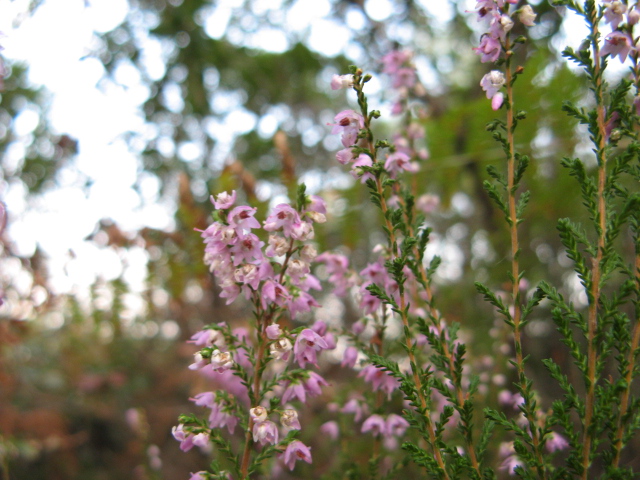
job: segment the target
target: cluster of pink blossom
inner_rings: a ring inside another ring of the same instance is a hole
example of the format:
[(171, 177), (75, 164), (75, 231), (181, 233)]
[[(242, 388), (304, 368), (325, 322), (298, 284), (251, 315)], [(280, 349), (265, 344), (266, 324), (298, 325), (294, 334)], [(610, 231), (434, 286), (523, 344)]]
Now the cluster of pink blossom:
[[(533, 26), (536, 15), (530, 5), (527, 4), (510, 13), (510, 5), (517, 4), (519, 0), (477, 0), (476, 11), (479, 21), (485, 22), (488, 30), (482, 35), (479, 46), (473, 49), (477, 54), (481, 55), (481, 63), (494, 63), (498, 61), (502, 52), (510, 52), (511, 45), (508, 40), (508, 34), (513, 27), (516, 17), (524, 26)], [(494, 110), (498, 110), (504, 102), (504, 94), (499, 91), (505, 84), (506, 80), (504, 74), (496, 69), (483, 76), (480, 84), (491, 104)]]
[[(640, 12), (637, 4), (633, 5), (629, 7), (620, 0), (604, 3), (605, 8), (604, 13), (605, 23), (609, 24), (614, 31), (605, 36), (604, 44), (600, 52), (601, 56), (609, 55), (613, 58), (618, 57), (621, 62), (625, 62), (628, 55), (632, 54), (637, 57), (637, 39), (634, 40), (633, 33), (633, 27), (637, 24), (640, 19)], [(626, 18), (626, 23), (623, 23)]]
[[(278, 204), (261, 224), (255, 217), (256, 209), (248, 206), (235, 206), (236, 192), (225, 192), (211, 199), (218, 219), (202, 232), (205, 245), (205, 261), (221, 287), (221, 296), (230, 304), (241, 295), (253, 304), (257, 319), (256, 339), (244, 328), (232, 329), (224, 323), (212, 324), (192, 336), (191, 342), (200, 347), (189, 369), (203, 371), (219, 389), (195, 395), (192, 399), (196, 405), (210, 410), (206, 428), (181, 424), (173, 428), (173, 434), (185, 451), (195, 446), (209, 450), (212, 430), (225, 428), (232, 435), (237, 425), (247, 423), (253, 444), (277, 446), (285, 465), (292, 469), (297, 459), (311, 463), (310, 449), (298, 440), (279, 441), (284, 433), (301, 429), (297, 411), (287, 404), (296, 399), (305, 403), (308, 396), (317, 396), (327, 383), (318, 373), (306, 370), (307, 364), (317, 366), (320, 351), (335, 348), (335, 339), (322, 321), (315, 322), (311, 327), (289, 331), (277, 321), (285, 314), (291, 320), (319, 305), (309, 292), (320, 289), (320, 282), (311, 272), (311, 264), (318, 257), (315, 247), (307, 242), (314, 237), (314, 223), (325, 222), (326, 206), (320, 197), (304, 195), (304, 205), (297, 209), (288, 204)], [(270, 388), (263, 387), (262, 368), (271, 361), (280, 361), (280, 367), (268, 371)], [(273, 395), (278, 395), (285, 409), (274, 409), (272, 400), (263, 405)], [(292, 356), (300, 368), (289, 372), (285, 365)], [(268, 233), (268, 242), (264, 242), (253, 232), (259, 228)], [(280, 426), (268, 418), (272, 414), (280, 414)], [(255, 348), (262, 343), (267, 348)]]
[(394, 50), (382, 57), (383, 72), (390, 75), (392, 88), (396, 90), (397, 96), (393, 103), (391, 111), (392, 115), (399, 115), (406, 111), (409, 98), (412, 91), (418, 95), (424, 94), (424, 89), (418, 79), (415, 66), (412, 62), (413, 54), (410, 50)]

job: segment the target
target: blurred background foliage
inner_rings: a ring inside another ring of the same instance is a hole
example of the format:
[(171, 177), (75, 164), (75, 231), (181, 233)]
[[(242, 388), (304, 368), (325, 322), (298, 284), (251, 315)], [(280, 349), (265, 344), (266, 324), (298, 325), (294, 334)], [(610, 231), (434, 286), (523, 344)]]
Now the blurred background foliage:
[[(131, 150), (139, 157), (138, 189), (151, 180), (159, 186), (152, 201), (175, 205), (173, 229), (159, 230), (143, 225), (136, 231), (125, 230), (106, 217), (87, 240), (115, 252), (124, 264), (130, 249), (144, 252), (146, 280), (143, 292), (132, 291), (124, 278), (99, 280), (86, 292), (66, 296), (52, 293), (46, 257), (40, 250), (27, 257), (20, 256), (3, 233), (2, 263), (6, 305), (0, 312), (0, 458), (4, 479), (179, 479), (207, 466), (207, 456), (196, 451), (183, 454), (169, 432), (179, 413), (196, 410), (187, 397), (211, 387), (186, 369), (194, 349), (183, 342), (209, 321), (246, 322), (248, 312), (241, 306), (225, 306), (201, 260), (203, 249), (196, 228), (205, 229), (210, 218), (209, 194), (234, 189), (264, 214), (268, 205), (284, 199), (301, 180), (329, 202), (329, 220), (317, 233), (318, 250), (341, 248), (358, 271), (371, 259), (371, 248), (382, 238), (365, 192), (334, 162), (340, 141), (329, 133), (328, 122), (355, 99), (328, 89), (330, 78), (354, 63), (375, 75), (369, 105), (388, 113), (393, 95), (379, 58), (393, 49), (411, 49), (424, 87), (413, 94), (410, 109), (424, 131), (429, 156), (411, 182), (416, 192), (440, 195), (440, 207), (428, 220), (435, 232), (430, 252), (444, 258), (437, 279), (437, 304), (449, 320), (462, 323), (471, 351), (469, 361), (474, 367), (493, 356), (487, 375), (509, 374), (502, 327), (472, 286), (476, 280), (507, 289), (508, 241), (504, 222), (482, 188), (488, 164), (502, 165), (502, 152), (484, 128), (494, 115), (478, 81), (489, 70), (470, 49), (477, 44), (479, 26), (470, 11), (476, 2), (415, 0), (395, 1), (382, 19), (373, 0), (222, 0), (129, 0), (130, 11), (120, 26), (100, 36), (92, 54), (105, 65), (106, 80), (119, 82), (124, 71), (133, 72), (148, 94), (141, 110), (146, 128), (125, 133)], [(535, 6), (539, 24), (530, 31), (530, 41), (517, 53), (526, 70), (516, 83), (516, 105), (529, 113), (517, 134), (520, 152), (532, 155), (532, 167), (525, 181), (533, 197), (522, 227), (522, 263), (529, 288), (542, 279), (560, 287), (573, 302), (585, 302), (554, 228), (558, 217), (581, 218), (582, 213), (572, 179), (559, 167), (562, 156), (591, 157), (583, 132), (560, 111), (563, 100), (589, 101), (580, 74), (570, 71), (557, 50), (563, 47), (562, 17), (544, 1)], [(0, 157), (4, 182), (21, 185), (32, 198), (57, 187), (62, 166), (72, 166), (77, 142), (67, 135), (53, 135), (47, 125), (47, 92), (26, 87), (25, 65), (9, 64), (0, 109)], [(310, 406), (302, 438), (313, 446), (314, 467), (300, 467), (304, 478), (341, 478), (344, 461), (313, 440), (313, 427), (327, 420), (326, 395)], [(542, 311), (527, 333), (526, 347), (535, 359), (552, 357), (563, 361), (551, 321)], [(343, 304), (327, 293), (320, 297), (327, 316), (340, 317), (347, 325), (358, 319), (354, 303)], [(30, 110), (39, 124), (27, 135), (21, 135), (16, 118)], [(385, 114), (377, 126), (381, 137), (389, 137), (402, 121)], [(354, 378), (341, 378), (334, 364), (326, 362), (335, 392)], [(307, 8), (325, 12), (322, 22), (311, 26), (300, 21)], [(552, 391), (544, 372), (532, 368), (531, 372), (542, 394)], [(368, 455), (365, 437), (350, 461), (364, 464)], [(342, 42), (332, 54), (317, 47), (325, 38)]]

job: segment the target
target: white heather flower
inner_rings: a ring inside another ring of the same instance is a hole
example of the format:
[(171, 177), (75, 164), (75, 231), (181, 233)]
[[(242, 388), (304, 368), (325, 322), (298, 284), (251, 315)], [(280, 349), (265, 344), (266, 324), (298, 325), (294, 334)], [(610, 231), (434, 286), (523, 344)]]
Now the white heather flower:
[(481, 80), (480, 84), (482, 88), (486, 93), (487, 98), (491, 99), (506, 82), (505, 76), (501, 71), (494, 70), (486, 74), (485, 74)]
[(308, 217), (315, 223), (325, 223), (326, 221), (326, 217), (324, 214), (317, 212), (313, 211), (309, 211), (304, 214)]
[(278, 441), (278, 431), (277, 426), (272, 422), (268, 420), (260, 423), (255, 424), (253, 428), (253, 436), (254, 442), (259, 442), (262, 446), (268, 443), (272, 444), (276, 444)]
[(203, 358), (202, 353), (198, 352), (194, 354), (194, 363), (191, 364), (188, 368), (191, 370), (198, 370), (202, 368), (208, 364), (209, 362), (207, 359)]
[(286, 338), (281, 338), (270, 345), (270, 355), (276, 359), (287, 361), (290, 353), (293, 347), (290, 341)]
[(299, 254), (302, 259), (308, 262), (309, 262), (313, 261), (316, 257), (317, 255), (317, 251), (314, 246), (307, 244), (305, 245), (304, 245)]
[(256, 406), (258, 407), (251, 408), (250, 411), (250, 415), (254, 423), (262, 423), (266, 421), (268, 417), (268, 413), (266, 409), (265, 408), (261, 406)]
[(289, 242), (284, 238), (280, 236), (274, 235), (270, 235), (268, 243), (269, 243), (266, 253), (267, 256), (281, 256), (285, 255), (289, 247)]
[(332, 90), (336, 90), (350, 87), (353, 85), (354, 77), (352, 74), (348, 74), (344, 75), (333, 75), (331, 82), (331, 86)]
[(286, 429), (293, 430), (300, 430), (301, 427), (296, 410), (292, 409), (285, 409), (282, 413), (280, 419), (281, 423)]
[(297, 277), (305, 275), (309, 273), (310, 271), (309, 265), (304, 261), (297, 259), (295, 259), (290, 261), (288, 266), (287, 271), (291, 276)]
[(232, 356), (229, 352), (221, 352), (217, 349), (212, 352), (211, 359), (211, 364), (214, 370), (221, 373), (231, 368), (234, 364)]
[(519, 18), (523, 25), (530, 27), (534, 25), (535, 18), (537, 16), (530, 5), (525, 5), (520, 9), (520, 13)]
[(500, 23), (504, 32), (509, 32), (512, 28), (514, 23), (508, 15), (502, 15), (500, 18)]

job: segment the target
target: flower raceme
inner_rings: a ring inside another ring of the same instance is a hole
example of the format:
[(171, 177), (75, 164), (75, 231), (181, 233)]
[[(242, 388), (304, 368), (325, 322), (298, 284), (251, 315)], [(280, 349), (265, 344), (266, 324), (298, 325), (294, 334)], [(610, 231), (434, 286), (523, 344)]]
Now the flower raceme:
[[(306, 370), (307, 363), (317, 367), (319, 352), (335, 348), (335, 341), (323, 322), (317, 322), (310, 327), (289, 331), (279, 320), (285, 316), (294, 322), (298, 315), (320, 306), (309, 291), (320, 289), (320, 282), (311, 272), (311, 266), (321, 258), (313, 245), (306, 243), (314, 237), (314, 224), (326, 221), (326, 206), (320, 197), (306, 195), (300, 188), (297, 208), (283, 202), (276, 206), (262, 223), (256, 218), (257, 208), (235, 204), (237, 196), (235, 191), (211, 197), (216, 220), (201, 233), (205, 246), (204, 261), (214, 275), (228, 304), (242, 296), (253, 305), (257, 320), (253, 333), (243, 328), (232, 329), (224, 322), (211, 324), (192, 336), (190, 342), (200, 347), (189, 368), (201, 372), (215, 383), (218, 389), (198, 394), (192, 398), (196, 406), (209, 409), (208, 422), (197, 422), (188, 416), (172, 432), (182, 450), (187, 451), (195, 446), (208, 451), (212, 440), (218, 438), (223, 427), (232, 435), (238, 424), (246, 426), (245, 452), (241, 458), (251, 459), (254, 443), (263, 448), (274, 445), (268, 456), (282, 451), (281, 459), (292, 470), (299, 459), (311, 464), (310, 449), (300, 441), (291, 439), (287, 434), (301, 429), (298, 413), (288, 404), (296, 400), (304, 404), (308, 397), (320, 395), (327, 382), (317, 373)], [(337, 120), (347, 143), (354, 143), (363, 122), (357, 115), (347, 112)], [(270, 395), (278, 394), (284, 410), (275, 409)], [(249, 460), (243, 460), (237, 470), (245, 476), (249, 468)], [(290, 372), (287, 368), (292, 353), (299, 368)], [(279, 424), (270, 418), (273, 413), (279, 413)], [(278, 368), (266, 368), (270, 362), (278, 362)]]

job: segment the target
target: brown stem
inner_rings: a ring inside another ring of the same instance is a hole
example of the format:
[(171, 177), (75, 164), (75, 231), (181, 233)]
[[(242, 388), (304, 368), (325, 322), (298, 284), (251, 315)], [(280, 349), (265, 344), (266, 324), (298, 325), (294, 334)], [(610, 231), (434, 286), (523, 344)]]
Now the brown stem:
[[(517, 371), (519, 385), (525, 390), (526, 378), (522, 348), (522, 340), (521, 323), (522, 309), (520, 301), (520, 281), (518, 224), (515, 176), (514, 115), (513, 86), (513, 73), (511, 69), (511, 55), (509, 43), (509, 38), (505, 43), (505, 49), (507, 57), (506, 70), (507, 123), (506, 127), (508, 148), (507, 169), (507, 181), (508, 209), (511, 245), (511, 265), (513, 312), (512, 318)], [(538, 463), (538, 474), (540, 478), (546, 478), (544, 463), (541, 450), (541, 441), (534, 411), (527, 404), (524, 413), (528, 422), (535, 455)]]
[[(602, 86), (600, 57), (598, 41), (593, 40), (594, 62), (594, 73), (597, 115), (597, 121), (599, 132), (599, 142), (597, 146), (598, 166), (598, 217), (599, 225), (598, 247), (596, 256), (593, 260), (593, 267), (591, 277), (590, 293), (588, 313), (587, 352), (587, 389), (585, 403), (585, 414), (583, 428), (583, 438), (582, 479), (587, 480), (590, 461), (590, 455), (592, 440), (592, 425), (595, 399), (596, 365), (598, 356), (597, 347), (595, 343), (600, 295), (601, 265), (605, 247), (606, 229), (606, 206), (604, 194), (606, 182), (606, 165), (607, 159), (605, 153), (606, 139), (604, 99), (602, 93)], [(593, 26), (593, 38), (597, 40), (597, 19), (590, 19)]]

